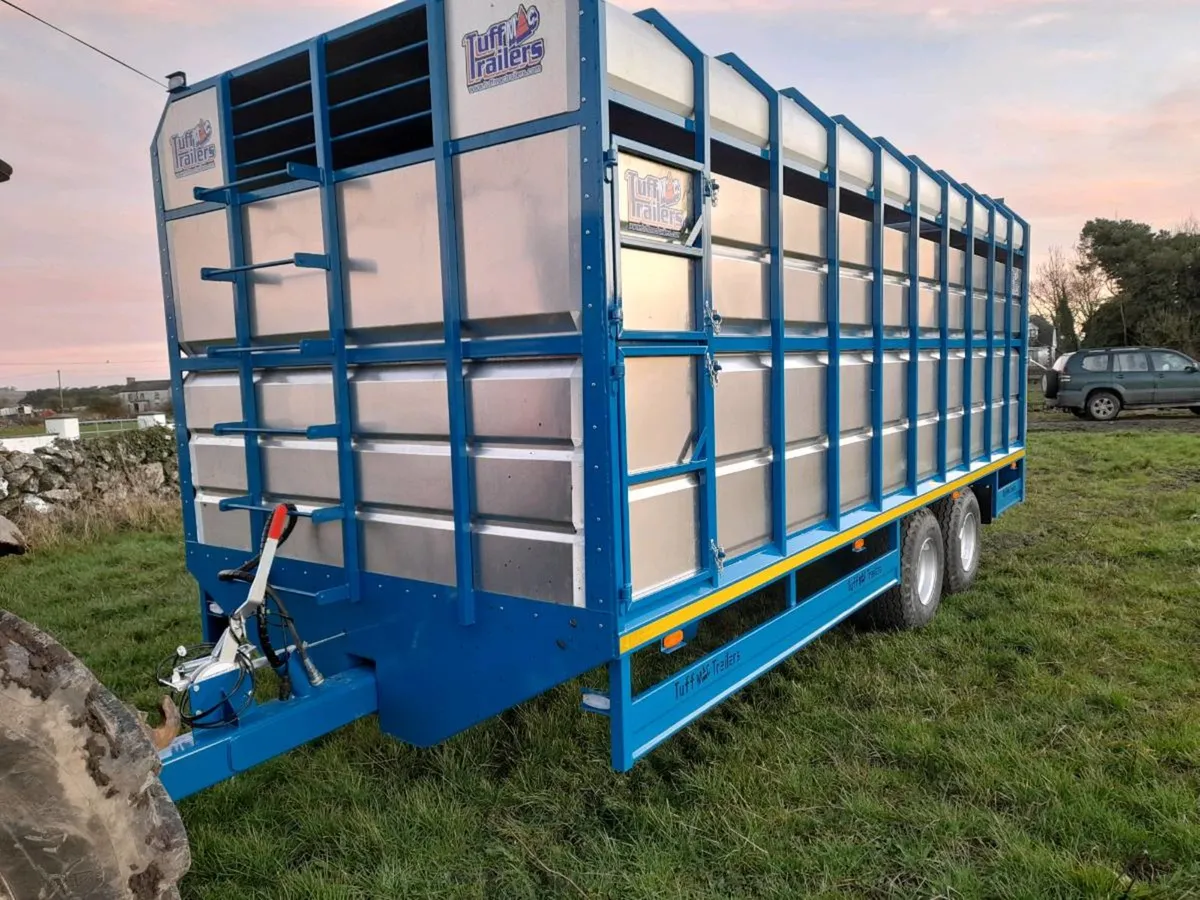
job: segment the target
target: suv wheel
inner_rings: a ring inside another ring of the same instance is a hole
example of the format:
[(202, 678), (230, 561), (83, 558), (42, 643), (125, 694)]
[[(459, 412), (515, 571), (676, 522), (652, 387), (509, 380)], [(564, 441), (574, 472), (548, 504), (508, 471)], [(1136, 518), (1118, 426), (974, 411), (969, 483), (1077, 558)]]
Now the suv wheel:
[(1121, 411), (1121, 401), (1117, 395), (1109, 391), (1100, 390), (1094, 393), (1088, 398), (1086, 410), (1090, 417), (1098, 421), (1113, 421)]

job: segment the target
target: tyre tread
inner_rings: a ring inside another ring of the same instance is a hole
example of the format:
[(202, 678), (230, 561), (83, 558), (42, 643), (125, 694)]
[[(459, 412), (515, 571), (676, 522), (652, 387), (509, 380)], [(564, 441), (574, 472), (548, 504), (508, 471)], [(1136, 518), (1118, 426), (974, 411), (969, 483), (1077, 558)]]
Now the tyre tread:
[(932, 508), (925, 508), (912, 513), (901, 522), (900, 533), (900, 548), (901, 564), (900, 583), (882, 594), (864, 608), (859, 620), (870, 627), (881, 630), (905, 630), (921, 627), (933, 619), (940, 602), (940, 597), (929, 608), (921, 607), (915, 596), (916, 568), (918, 556), (916, 539), (931, 521), (940, 530), (939, 518)]

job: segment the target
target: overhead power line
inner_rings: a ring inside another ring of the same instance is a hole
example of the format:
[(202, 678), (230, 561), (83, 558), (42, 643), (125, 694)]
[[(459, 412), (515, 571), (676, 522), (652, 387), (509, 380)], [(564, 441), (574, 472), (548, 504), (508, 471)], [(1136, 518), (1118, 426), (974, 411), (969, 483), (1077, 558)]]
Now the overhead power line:
[(163, 88), (167, 87), (166, 83), (153, 77), (109, 53), (61, 28), (8, 0), (0, 0), (1, 4), (27, 16), (108, 59)]
[(161, 362), (168, 357), (164, 354), (153, 359), (83, 360), (75, 360), (71, 362), (42, 362), (0, 359), (0, 370), (14, 366), (122, 366), (135, 365), (141, 362)]

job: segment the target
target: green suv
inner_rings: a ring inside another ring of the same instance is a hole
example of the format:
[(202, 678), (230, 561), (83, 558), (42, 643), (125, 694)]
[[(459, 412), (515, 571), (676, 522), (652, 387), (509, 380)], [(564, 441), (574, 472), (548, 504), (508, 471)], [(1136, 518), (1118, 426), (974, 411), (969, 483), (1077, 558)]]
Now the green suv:
[(1166, 349), (1138, 347), (1080, 351), (1059, 357), (1043, 377), (1042, 385), (1047, 406), (1069, 411), (1078, 417), (1103, 421), (1114, 420), (1123, 409), (1186, 408), (1200, 416), (1200, 366), (1192, 359), (1176, 351)]

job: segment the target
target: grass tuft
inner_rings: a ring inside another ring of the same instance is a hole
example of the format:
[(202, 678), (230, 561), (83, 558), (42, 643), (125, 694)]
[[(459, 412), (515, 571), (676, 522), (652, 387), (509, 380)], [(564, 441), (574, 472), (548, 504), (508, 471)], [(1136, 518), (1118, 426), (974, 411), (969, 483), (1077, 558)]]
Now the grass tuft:
[(124, 534), (163, 534), (181, 537), (182, 531), (179, 503), (177, 499), (143, 496), (133, 496), (116, 500), (106, 499), (68, 506), (53, 506), (46, 514), (23, 510), (13, 520), (26, 537), (32, 552), (49, 552), (90, 544)]

